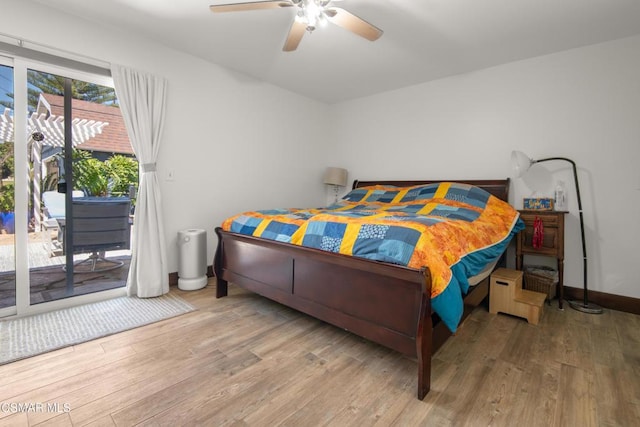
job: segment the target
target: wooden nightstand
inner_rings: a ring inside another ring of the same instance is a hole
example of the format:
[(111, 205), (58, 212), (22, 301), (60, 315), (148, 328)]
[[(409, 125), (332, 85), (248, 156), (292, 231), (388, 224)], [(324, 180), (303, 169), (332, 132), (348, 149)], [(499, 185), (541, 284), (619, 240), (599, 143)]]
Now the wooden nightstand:
[[(525, 223), (526, 227), (517, 235), (516, 258), (516, 269), (522, 270), (523, 266), (523, 258), (525, 254), (554, 257), (557, 261), (558, 275), (558, 281), (557, 294), (559, 302), (559, 309), (563, 309), (563, 300), (564, 296), (563, 283), (564, 249), (564, 217), (568, 212), (562, 211), (519, 210), (522, 219)], [(544, 229), (542, 247), (537, 249), (533, 247), (534, 222), (536, 217), (540, 218)]]

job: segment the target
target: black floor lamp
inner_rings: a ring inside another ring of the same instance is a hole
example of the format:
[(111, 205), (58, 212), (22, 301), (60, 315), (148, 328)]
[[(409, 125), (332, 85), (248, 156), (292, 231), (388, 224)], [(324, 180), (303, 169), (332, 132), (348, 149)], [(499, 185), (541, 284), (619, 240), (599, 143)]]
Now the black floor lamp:
[(571, 307), (579, 311), (591, 314), (601, 314), (604, 310), (599, 306), (589, 302), (588, 297), (587, 274), (587, 258), (585, 238), (583, 214), (577, 170), (575, 162), (567, 158), (561, 157), (553, 157), (536, 160), (530, 158), (520, 151), (513, 151), (511, 156), (513, 168), (517, 178), (520, 177), (535, 163), (539, 163), (554, 160), (560, 160), (568, 162), (572, 165), (578, 204), (581, 234), (583, 258), (583, 300), (569, 300), (568, 302)]

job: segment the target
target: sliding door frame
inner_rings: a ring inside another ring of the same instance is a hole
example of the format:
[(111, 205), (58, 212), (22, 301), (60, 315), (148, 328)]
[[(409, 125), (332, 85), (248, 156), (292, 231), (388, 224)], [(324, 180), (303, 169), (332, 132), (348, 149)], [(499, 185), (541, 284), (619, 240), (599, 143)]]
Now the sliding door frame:
[[(100, 85), (114, 87), (112, 78), (88, 73), (28, 59), (17, 56), (7, 55), (0, 52), (1, 58), (9, 57), (9, 61), (13, 61), (14, 83), (14, 140), (15, 178), (15, 235), (16, 301), (15, 310), (9, 310), (4, 318), (19, 317), (55, 310), (126, 295), (126, 287), (118, 288), (31, 305), (30, 298), (30, 285), (28, 251), (28, 220), (29, 186), (27, 114), (28, 108), (28, 87), (27, 70), (31, 69)], [(5, 314), (4, 310), (0, 312), (0, 316)]]

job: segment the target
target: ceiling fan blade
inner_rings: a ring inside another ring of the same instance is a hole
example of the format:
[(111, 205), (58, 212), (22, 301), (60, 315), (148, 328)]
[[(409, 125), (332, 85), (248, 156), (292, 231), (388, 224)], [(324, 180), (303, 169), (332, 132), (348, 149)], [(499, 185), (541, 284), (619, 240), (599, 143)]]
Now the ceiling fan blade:
[(306, 30), (306, 26), (304, 23), (294, 20), (282, 50), (286, 52), (296, 50)]
[(229, 4), (214, 5), (210, 5), (210, 10), (215, 13), (239, 11), (259, 10), (266, 9), (272, 9), (288, 7), (292, 7), (294, 4), (290, 1), (286, 1), (280, 0), (278, 1), (265, 1), (249, 2)]
[(333, 23), (371, 41), (375, 41), (383, 34), (382, 30), (360, 18), (341, 8), (334, 7), (325, 10), (325, 16)]

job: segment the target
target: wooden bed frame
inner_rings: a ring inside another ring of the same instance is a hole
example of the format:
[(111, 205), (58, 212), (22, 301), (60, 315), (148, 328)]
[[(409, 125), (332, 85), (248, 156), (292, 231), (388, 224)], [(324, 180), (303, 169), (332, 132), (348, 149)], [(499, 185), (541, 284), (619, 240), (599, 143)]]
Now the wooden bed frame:
[[(417, 270), (391, 264), (363, 259), (224, 231), (217, 227), (218, 245), (213, 264), (217, 282), (217, 298), (227, 296), (228, 281), (278, 302), (387, 347), (416, 358), (418, 362), (418, 398), (422, 400), (430, 388), (431, 357), (451, 334), (444, 324), (432, 311), (430, 301), (431, 278), (427, 268)], [(380, 184), (384, 185), (409, 186), (449, 181), (471, 184), (483, 188), (502, 200), (508, 201), (509, 179), (499, 180), (382, 181), (354, 181), (353, 188)], [(465, 305), (463, 320), (487, 297), (489, 288), (488, 277), (469, 291), (464, 300)]]

